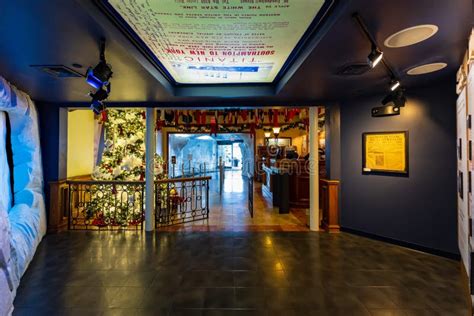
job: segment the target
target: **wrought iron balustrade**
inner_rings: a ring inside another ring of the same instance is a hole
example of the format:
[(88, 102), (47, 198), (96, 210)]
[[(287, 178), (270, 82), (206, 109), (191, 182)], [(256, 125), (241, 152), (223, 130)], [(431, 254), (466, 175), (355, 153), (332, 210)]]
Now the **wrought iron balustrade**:
[(141, 181), (132, 182), (130, 181), (67, 181), (69, 188), (69, 229), (74, 230), (95, 230), (132, 229), (137, 230), (142, 229), (144, 217), (144, 206), (145, 182)]
[(205, 219), (209, 218), (209, 186), (210, 176), (204, 177), (180, 178), (170, 179), (155, 181), (155, 215), (156, 227), (160, 227), (180, 224), (193, 221)]

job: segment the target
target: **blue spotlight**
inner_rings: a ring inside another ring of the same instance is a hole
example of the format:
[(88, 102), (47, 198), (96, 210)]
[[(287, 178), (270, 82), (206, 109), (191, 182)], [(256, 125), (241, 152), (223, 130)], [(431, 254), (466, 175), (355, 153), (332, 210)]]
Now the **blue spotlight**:
[(86, 82), (90, 85), (96, 89), (99, 89), (108, 84), (111, 77), (113, 73), (110, 65), (106, 63), (105, 56), (105, 41), (103, 38), (100, 43), (100, 61), (94, 68), (90, 67), (87, 71), (86, 76)]

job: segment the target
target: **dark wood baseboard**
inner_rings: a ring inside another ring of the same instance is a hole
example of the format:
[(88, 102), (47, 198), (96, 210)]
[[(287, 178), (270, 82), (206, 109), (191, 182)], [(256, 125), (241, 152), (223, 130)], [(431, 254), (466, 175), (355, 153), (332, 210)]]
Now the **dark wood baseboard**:
[(412, 243), (402, 241), (387, 237), (380, 236), (375, 234), (365, 232), (350, 228), (345, 227), (341, 227), (341, 231), (349, 233), (356, 235), (373, 239), (389, 243), (419, 251), (420, 251), (438, 256), (448, 258), (453, 260), (460, 261), (461, 259), (459, 254), (452, 253), (441, 250), (428, 247)]

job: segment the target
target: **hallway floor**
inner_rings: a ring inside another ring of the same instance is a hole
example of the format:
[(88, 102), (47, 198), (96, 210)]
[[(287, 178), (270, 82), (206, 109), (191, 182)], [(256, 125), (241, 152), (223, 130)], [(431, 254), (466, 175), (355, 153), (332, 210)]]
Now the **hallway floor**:
[(294, 209), (288, 214), (278, 214), (278, 208), (273, 208), (271, 199), (262, 194), (261, 183), (254, 182), (254, 218), (251, 217), (248, 208), (248, 182), (247, 178), (243, 178), (241, 171), (233, 171), (229, 170), (225, 172), (225, 177), (222, 194), (219, 193), (219, 182), (218, 173), (214, 173), (208, 174), (213, 177), (210, 183), (210, 208), (209, 219), (192, 222), (180, 225), (159, 228), (160, 231), (192, 231), (196, 232), (203, 231), (308, 231), (305, 220), (306, 214), (304, 209)]
[(467, 285), (458, 262), (344, 233), (336, 234), (309, 232), (221, 232), (199, 233), (185, 232), (144, 234), (140, 232), (71, 232), (55, 235), (48, 235), (40, 245), (36, 256), (22, 280), (15, 302), (15, 315), (243, 315), (345, 315), (428, 315), (432, 316), (467, 315), (469, 303), (465, 295)]

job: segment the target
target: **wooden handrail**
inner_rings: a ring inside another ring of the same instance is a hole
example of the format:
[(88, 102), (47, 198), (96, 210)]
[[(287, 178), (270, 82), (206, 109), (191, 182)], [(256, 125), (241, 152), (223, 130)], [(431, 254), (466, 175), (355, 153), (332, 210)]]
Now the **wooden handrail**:
[(146, 181), (128, 181), (112, 180), (108, 181), (100, 180), (67, 180), (66, 183), (69, 184), (108, 184), (127, 185), (144, 185)]
[[(133, 185), (144, 185), (146, 181), (128, 181), (112, 180), (108, 181), (100, 180), (70, 180), (70, 179), (65, 182), (68, 184), (100, 184)], [(195, 177), (179, 178), (167, 179), (157, 180), (153, 183), (168, 183), (185, 182), (200, 181), (209, 180), (213, 178), (210, 176), (204, 176), (202, 177)]]
[(180, 178), (166, 179), (160, 180), (156, 180), (155, 183), (168, 183), (183, 182), (202, 181), (206, 180), (210, 180), (213, 178), (210, 176), (205, 176), (201, 177), (196, 177)]

